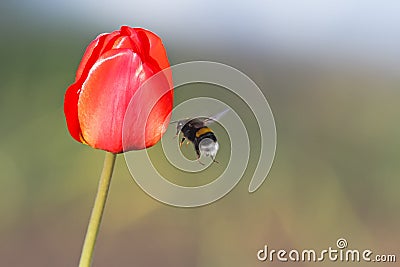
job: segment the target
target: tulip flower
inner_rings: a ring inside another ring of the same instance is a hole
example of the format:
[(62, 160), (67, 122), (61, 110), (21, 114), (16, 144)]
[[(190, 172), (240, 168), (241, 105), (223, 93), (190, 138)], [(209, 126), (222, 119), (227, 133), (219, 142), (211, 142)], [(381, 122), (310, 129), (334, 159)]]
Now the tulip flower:
[[(147, 80), (160, 71), (170, 67), (166, 53), (160, 38), (153, 33), (145, 29), (122, 26), (120, 30), (100, 35), (88, 45), (77, 71), (75, 81), (67, 90), (65, 95), (64, 110), (69, 131), (72, 137), (78, 141), (93, 147), (115, 153), (124, 152), (127, 148), (131, 150), (142, 149), (153, 145), (158, 142), (165, 131), (169, 122), (173, 99), (172, 80), (170, 72), (163, 72), (165, 77), (164, 81), (151, 88), (146, 87), (146, 92), (140, 92), (141, 96), (135, 97), (135, 108), (129, 113), (135, 117), (135, 121), (129, 120), (134, 127), (131, 132), (128, 146), (123, 149), (122, 138), (122, 132), (124, 119), (128, 105), (135, 94)], [(150, 109), (148, 116), (134, 116), (136, 115)]]
[(153, 33), (145, 29), (122, 26), (120, 30), (100, 35), (93, 41), (88, 46), (79, 65), (74, 82), (66, 91), (64, 102), (64, 111), (69, 132), (74, 139), (95, 148), (107, 151), (97, 193), (91, 215), (82, 250), (79, 267), (89, 267), (92, 261), (93, 253), (108, 192), (117, 153), (133, 150), (143, 149), (152, 146), (160, 140), (169, 123), (173, 99), (172, 78), (166, 53), (160, 38)]

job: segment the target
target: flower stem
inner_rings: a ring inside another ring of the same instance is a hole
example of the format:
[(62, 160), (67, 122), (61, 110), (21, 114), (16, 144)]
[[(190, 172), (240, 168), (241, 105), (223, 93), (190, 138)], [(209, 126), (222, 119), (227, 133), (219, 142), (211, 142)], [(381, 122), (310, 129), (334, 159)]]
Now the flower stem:
[(106, 152), (106, 154), (103, 167), (96, 196), (92, 211), (89, 222), (80, 258), (79, 267), (89, 267), (91, 264), (95, 245), (106, 201), (116, 158), (116, 154)]

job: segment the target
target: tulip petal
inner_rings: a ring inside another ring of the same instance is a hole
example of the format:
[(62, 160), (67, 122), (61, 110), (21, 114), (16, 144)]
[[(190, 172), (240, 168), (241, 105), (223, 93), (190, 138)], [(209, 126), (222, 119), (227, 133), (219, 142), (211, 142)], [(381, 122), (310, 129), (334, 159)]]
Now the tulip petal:
[(132, 49), (133, 51), (137, 51), (138, 50), (136, 46), (137, 45), (133, 43), (129, 36), (118, 36), (118, 37), (114, 42), (112, 48), (113, 49), (123, 49), (121, 48)]
[[(169, 84), (171, 77), (168, 76), (171, 72), (158, 72), (158, 73), (148, 78), (138, 89), (131, 100), (125, 116), (123, 137), (124, 147), (125, 151), (142, 149), (152, 146), (159, 141), (168, 126), (172, 108), (173, 98), (173, 91)], [(144, 69), (153, 68), (146, 63), (143, 63)]]
[(152, 60), (152, 64), (158, 66), (160, 70), (170, 67), (165, 49), (162, 43), (161, 38), (152, 32), (142, 28), (132, 28), (125, 26), (121, 26), (121, 33), (129, 35), (136, 45), (141, 50), (137, 52), (142, 56), (143, 61), (147, 61)]
[(104, 46), (103, 46), (101, 51), (100, 54), (101, 55), (110, 50), (113, 49), (114, 44), (117, 39), (121, 38), (121, 34), (120, 31), (115, 31), (106, 35), (104, 42)]
[[(68, 129), (72, 137), (78, 141), (94, 147), (116, 153), (134, 149), (142, 149), (153, 145), (158, 142), (168, 125), (173, 99), (173, 88), (172, 77), (166, 53), (160, 38), (151, 32), (140, 28), (132, 28), (123, 25), (120, 30), (100, 35), (87, 47), (77, 71), (74, 83), (66, 91), (64, 103), (64, 108)], [(124, 131), (125, 148), (122, 144), (122, 130), (129, 103), (133, 104), (129, 107), (128, 122), (128, 135)], [(149, 80), (148, 86), (142, 86)], [(146, 88), (139, 92), (139, 88)]]
[(77, 70), (76, 77), (76, 82), (81, 78), (84, 80), (87, 76), (91, 68), (98, 59), (100, 55), (112, 48), (114, 42), (116, 38), (118, 38), (120, 34), (119, 31), (117, 31), (110, 33), (105, 33), (100, 35), (88, 45)]
[(78, 103), (78, 117), (83, 136), (86, 142), (91, 146), (115, 153), (122, 152), (122, 126), (127, 106), (136, 90), (147, 78), (153, 74), (152, 70), (144, 67), (138, 54), (134, 53), (129, 49), (114, 49), (103, 54), (93, 66), (86, 80), (83, 84)]
[(79, 93), (81, 88), (80, 84), (77, 83), (73, 83), (67, 90), (65, 94), (64, 103), (64, 111), (66, 118), (67, 126), (70, 133), (72, 137), (76, 140), (80, 142), (82, 142), (81, 135), (81, 131), (79, 122), (78, 117), (78, 108), (77, 106), (79, 98)]
[(138, 33), (139, 39), (143, 42), (144, 38), (148, 38), (148, 51), (146, 51), (146, 55), (147, 54), (153, 59), (157, 61), (160, 68), (162, 69), (169, 68), (169, 64), (166, 52), (161, 40), (158, 36), (151, 32), (147, 30), (139, 28), (135, 29)]
[[(76, 74), (75, 81), (78, 81), (81, 77), (86, 67), (87, 70), (87, 74), (91, 66), (94, 64), (98, 57), (102, 46), (104, 45), (104, 41), (106, 37), (106, 34), (101, 34), (94, 40), (90, 43), (86, 49), (86, 50), (79, 65)], [(89, 65), (88, 62), (93, 62)]]
[(64, 112), (66, 117), (67, 125), (69, 131), (72, 137), (78, 141), (85, 143), (82, 136), (78, 116), (78, 100), (82, 85), (94, 63), (96, 62), (103, 48), (105, 42), (111, 38), (110, 35), (112, 36), (116, 35), (114, 33), (110, 34), (105, 33), (100, 35), (88, 45), (81, 61), (76, 72), (75, 83), (70, 86), (67, 90), (65, 95), (64, 104)]

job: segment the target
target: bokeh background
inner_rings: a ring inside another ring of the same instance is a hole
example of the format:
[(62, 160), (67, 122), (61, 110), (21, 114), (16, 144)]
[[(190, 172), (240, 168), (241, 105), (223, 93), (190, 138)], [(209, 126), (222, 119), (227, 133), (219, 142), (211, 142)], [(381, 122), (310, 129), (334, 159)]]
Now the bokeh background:
[[(0, 3), (0, 240), (0, 266), (76, 266), (105, 153), (91, 149), (74, 141), (68, 134), (63, 114), (63, 97), (65, 90), (74, 78), (75, 71), (87, 44), (101, 32), (110, 32), (125, 24), (148, 28), (162, 37), (172, 65), (191, 60), (212, 60), (230, 65), (244, 72), (259, 85), (267, 98), (275, 116), (278, 138), (275, 161), (266, 182), (255, 194), (248, 194), (247, 189), (251, 176), (251, 166), (237, 187), (227, 196), (213, 204), (200, 208), (182, 209), (161, 204), (144, 193), (131, 178), (122, 156), (118, 156), (110, 193), (95, 253), (93, 266), (245, 266), (281, 265), (277, 262), (263, 263), (257, 261), (256, 254), (265, 244), (274, 249), (325, 249), (335, 246), (337, 238), (344, 237), (353, 249), (370, 249), (377, 254), (396, 254), (399, 261), (400, 160), (400, 75), (400, 4), (396, 1), (288, 1), (111, 1), (52, 1), (48, 0), (16, 1), (5, 0)], [(317, 265), (340, 266), (347, 263), (325, 261)], [(299, 262), (293, 266), (314, 266), (315, 263)], [(197, 88), (193, 93), (206, 95), (208, 91)], [(187, 97), (176, 94), (178, 100)], [(390, 263), (379, 266), (396, 266)]]

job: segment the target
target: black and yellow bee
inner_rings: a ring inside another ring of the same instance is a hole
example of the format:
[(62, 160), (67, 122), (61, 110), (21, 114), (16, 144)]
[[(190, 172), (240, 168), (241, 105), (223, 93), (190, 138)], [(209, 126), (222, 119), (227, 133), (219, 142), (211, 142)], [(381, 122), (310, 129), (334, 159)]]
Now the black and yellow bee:
[(177, 123), (177, 130), (176, 135), (183, 134), (183, 136), (179, 144), (182, 145), (186, 139), (193, 143), (197, 156), (198, 161), (203, 153), (206, 156), (210, 156), (213, 161), (217, 162), (215, 159), (219, 146), (217, 139), (214, 133), (208, 126), (212, 123), (216, 121), (224, 115), (230, 109), (227, 109), (212, 117), (203, 117), (187, 119), (179, 120), (170, 123)]

